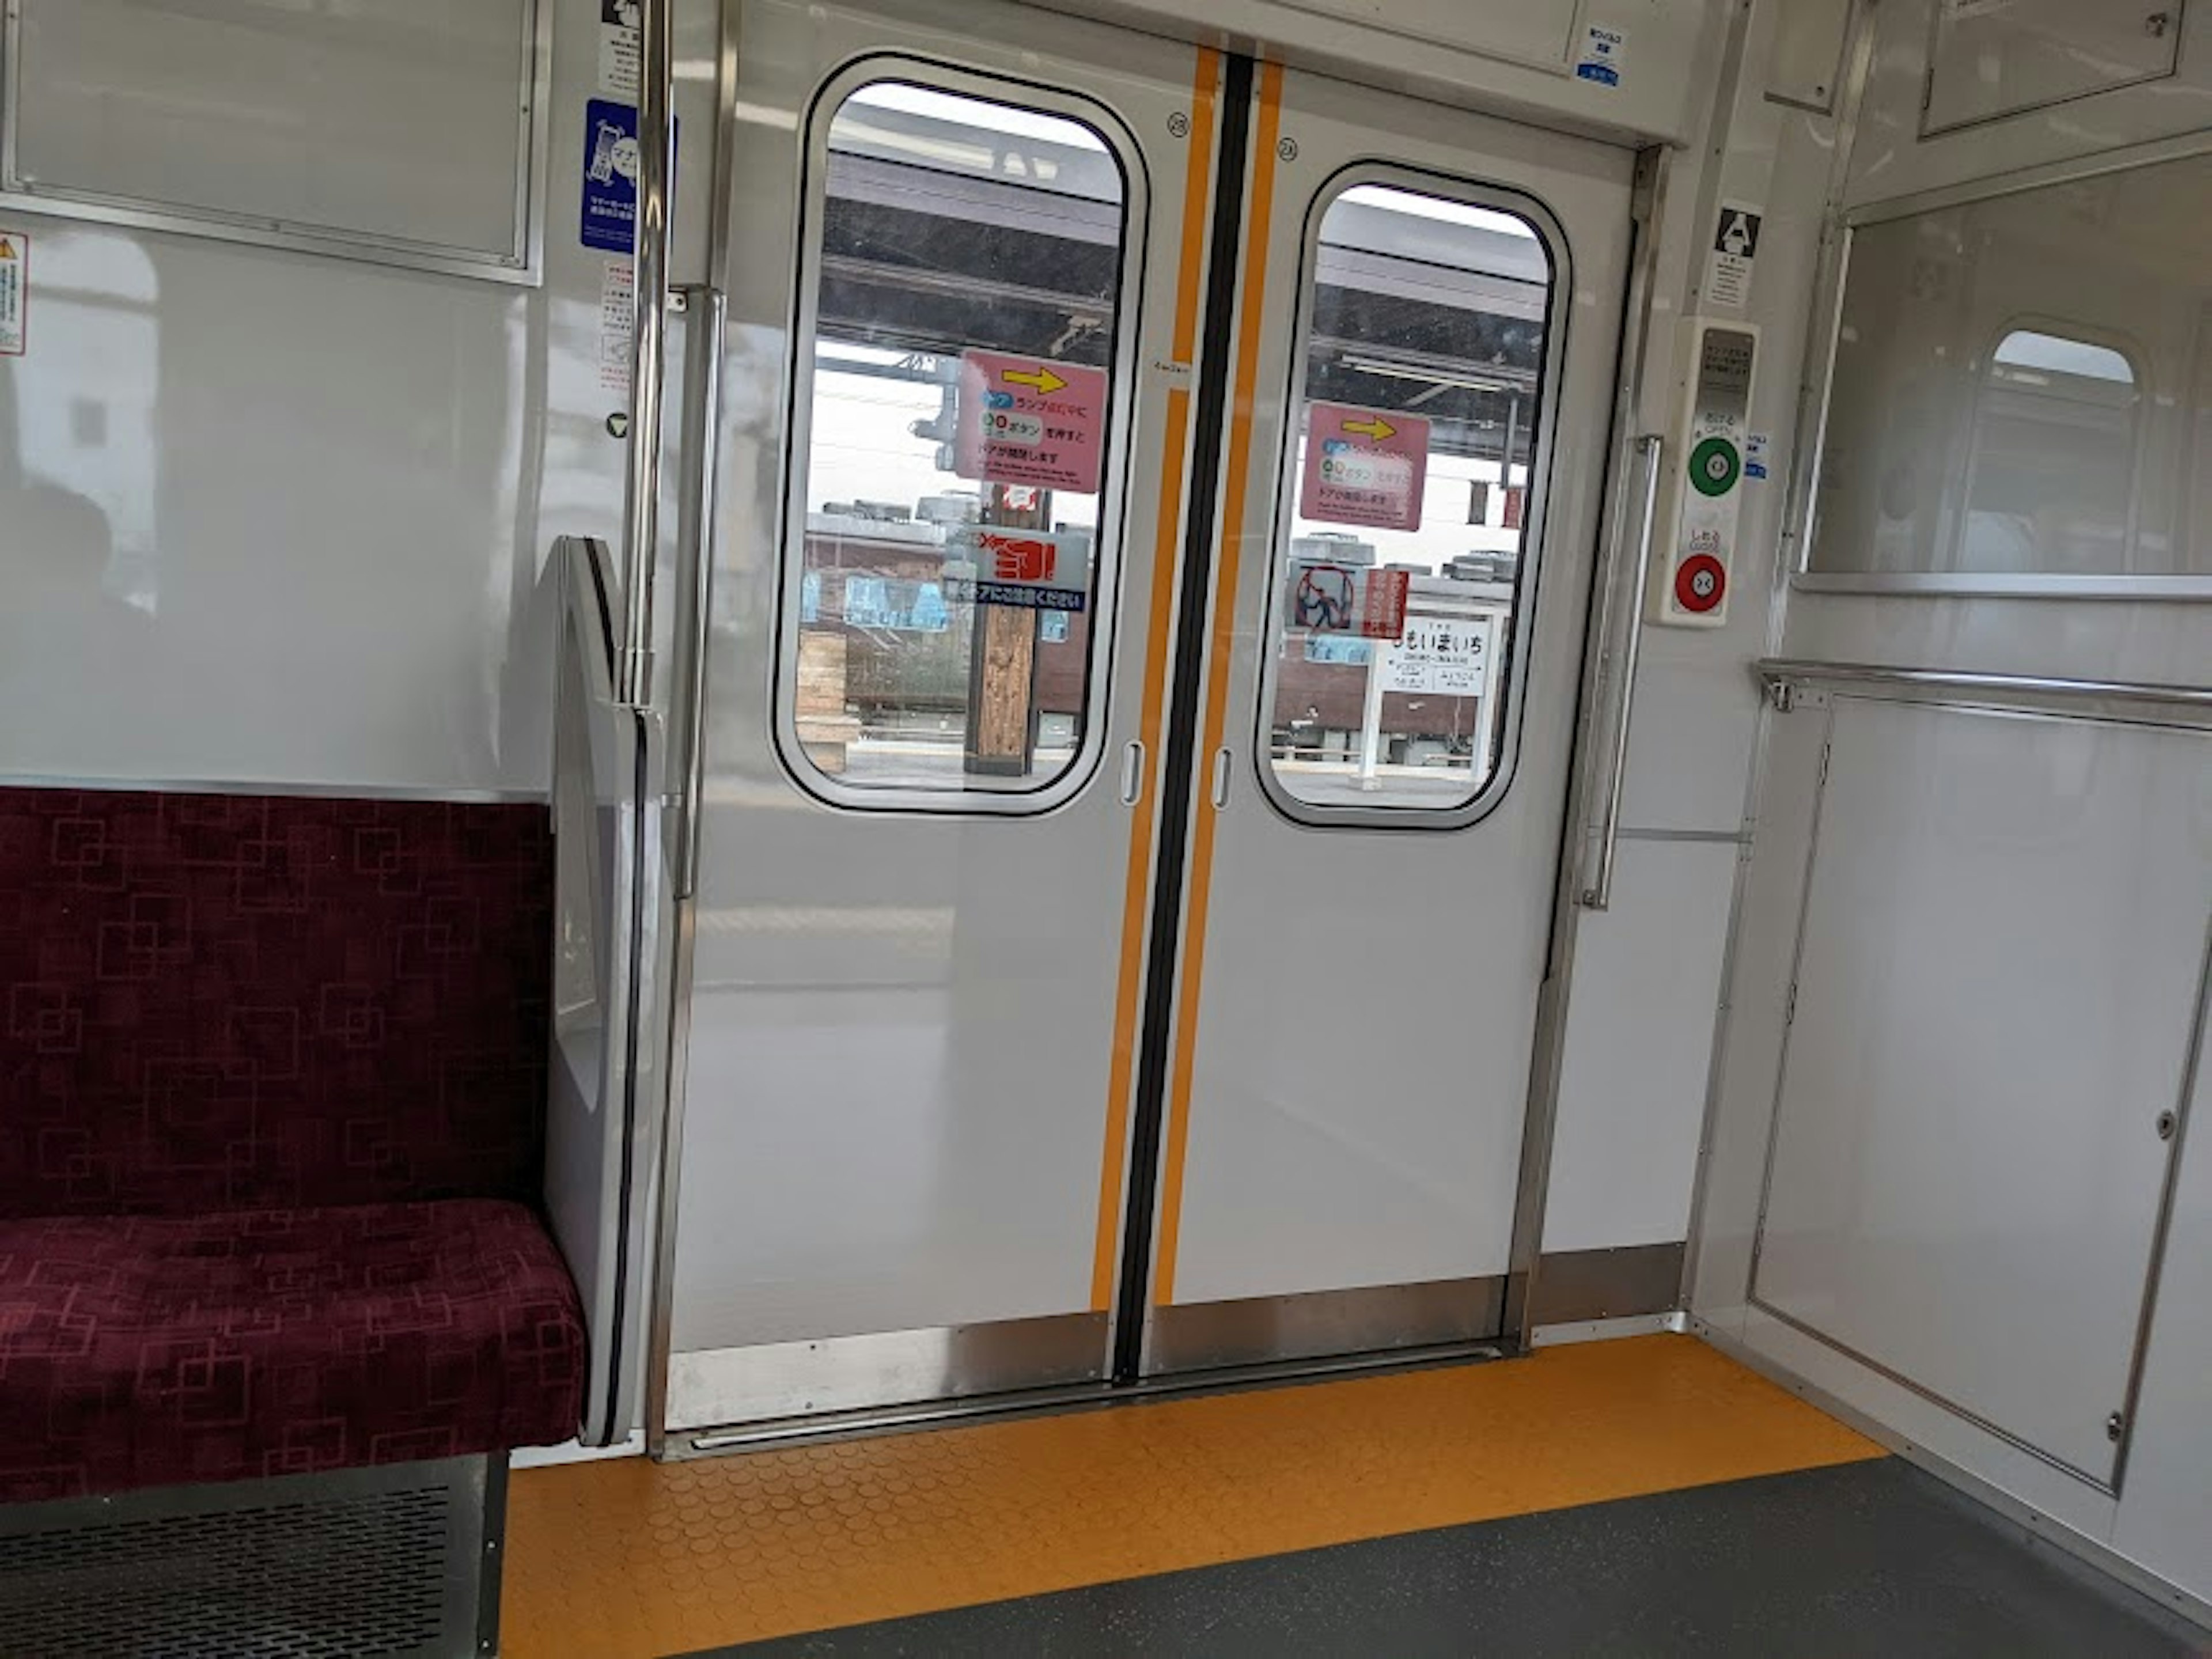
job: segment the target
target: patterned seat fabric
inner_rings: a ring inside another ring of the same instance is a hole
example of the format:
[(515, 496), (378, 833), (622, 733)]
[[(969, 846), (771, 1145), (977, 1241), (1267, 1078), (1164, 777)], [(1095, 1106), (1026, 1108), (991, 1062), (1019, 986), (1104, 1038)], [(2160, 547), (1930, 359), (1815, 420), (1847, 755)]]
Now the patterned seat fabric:
[(511, 1202), (467, 1200), (175, 1218), (51, 1218), (0, 1222), (0, 1497), (5, 1502), (443, 1457), (565, 1439), (574, 1434), (585, 1340), (576, 1293), (559, 1253), (532, 1212)]
[(580, 1410), (582, 1337), (574, 1285), (532, 1210), (540, 1192), (550, 965), (551, 849), (543, 808), (526, 805), (0, 789), (0, 1498), (21, 1498), (433, 1456), (568, 1438)]

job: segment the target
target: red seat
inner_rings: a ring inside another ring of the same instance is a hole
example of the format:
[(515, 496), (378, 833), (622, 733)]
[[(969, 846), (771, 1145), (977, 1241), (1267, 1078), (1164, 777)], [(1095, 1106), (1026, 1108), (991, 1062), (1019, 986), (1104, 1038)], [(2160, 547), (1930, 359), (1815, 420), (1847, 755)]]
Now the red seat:
[(445, 1457), (566, 1440), (576, 1433), (586, 1362), (580, 1299), (539, 1216), (550, 986), (552, 851), (544, 807), (535, 805), (0, 789), (0, 1502)]
[(556, 1249), (529, 1209), (510, 1202), (466, 1200), (167, 1218), (50, 1218), (0, 1222), (0, 1502), (445, 1457), (566, 1439), (574, 1434), (586, 1344), (577, 1294)]

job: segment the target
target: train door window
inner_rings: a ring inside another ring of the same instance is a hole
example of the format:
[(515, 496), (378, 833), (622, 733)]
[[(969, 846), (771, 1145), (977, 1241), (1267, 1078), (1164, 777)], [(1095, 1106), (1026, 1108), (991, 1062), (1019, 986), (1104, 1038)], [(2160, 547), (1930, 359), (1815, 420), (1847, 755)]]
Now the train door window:
[(1540, 501), (1544, 396), (1559, 343), (1554, 313), (1557, 243), (1534, 204), (1362, 167), (1325, 190), (1312, 216), (1276, 543), (1258, 747), (1268, 793), (1291, 817), (1326, 821), (1336, 811), (1394, 809), (1391, 823), (1461, 822), (1507, 780), (1511, 689), (1520, 673)]
[(960, 76), (960, 88), (878, 73), (839, 98), (825, 97), (815, 122), (787, 524), (780, 728), (793, 773), (816, 793), (840, 805), (1000, 811), (1041, 807), (1092, 745), (1118, 507), (1115, 469), (1129, 245), (1128, 167), (1082, 100), (1023, 90), (1020, 104), (984, 94), (994, 83)]
[(2119, 574), (2128, 570), (2136, 476), (2138, 379), (2130, 357), (2112, 346), (2039, 326), (2008, 329), (1995, 348), (1983, 378), (1956, 567), (1962, 572), (2039, 571), (2070, 574)]

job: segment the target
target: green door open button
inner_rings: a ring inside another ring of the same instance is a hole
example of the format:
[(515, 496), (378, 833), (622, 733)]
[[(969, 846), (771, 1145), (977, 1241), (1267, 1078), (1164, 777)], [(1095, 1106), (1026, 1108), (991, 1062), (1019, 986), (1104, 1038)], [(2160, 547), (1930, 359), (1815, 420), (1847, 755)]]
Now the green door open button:
[(1741, 457), (1735, 447), (1723, 437), (1708, 437), (1699, 441), (1692, 451), (1688, 467), (1692, 483), (1702, 494), (1708, 496), (1723, 495), (1735, 486), (1741, 472)]

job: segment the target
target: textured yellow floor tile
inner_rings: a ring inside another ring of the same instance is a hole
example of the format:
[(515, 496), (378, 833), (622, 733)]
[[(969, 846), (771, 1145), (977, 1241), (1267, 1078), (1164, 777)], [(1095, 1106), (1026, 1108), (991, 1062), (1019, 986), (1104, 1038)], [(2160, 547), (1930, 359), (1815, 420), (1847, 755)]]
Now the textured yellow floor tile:
[(1693, 1339), (1662, 1336), (1546, 1350), (1532, 1358), (1146, 1404), (654, 1466), (639, 1458), (516, 1473), (511, 1487), (503, 1650), (516, 1659), (639, 1659), (1302, 1548), (1873, 1457), (1876, 1445)]

